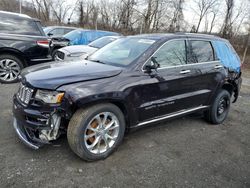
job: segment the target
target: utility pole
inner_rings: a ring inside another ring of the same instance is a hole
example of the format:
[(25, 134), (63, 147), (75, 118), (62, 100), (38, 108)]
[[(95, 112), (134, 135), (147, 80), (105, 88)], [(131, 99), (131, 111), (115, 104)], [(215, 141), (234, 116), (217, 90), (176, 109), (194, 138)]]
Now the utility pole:
[(22, 12), (22, 0), (19, 0), (19, 11), (21, 15)]

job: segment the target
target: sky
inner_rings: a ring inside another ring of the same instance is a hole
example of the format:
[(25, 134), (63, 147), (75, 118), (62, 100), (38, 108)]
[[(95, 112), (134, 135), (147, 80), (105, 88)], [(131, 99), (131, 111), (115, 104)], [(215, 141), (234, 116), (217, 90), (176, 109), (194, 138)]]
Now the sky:
[[(187, 29), (191, 29), (192, 25), (197, 25), (198, 21), (198, 16), (195, 12), (194, 10), (196, 6), (196, 5), (194, 2), (195, 0), (185, 0), (185, 3), (183, 8), (184, 18), (189, 24), (190, 26), (191, 27)], [(225, 15), (224, 11), (220, 11), (222, 12), (218, 15), (216, 22), (218, 24), (214, 26), (213, 32), (218, 32), (221, 27), (221, 26), (223, 23)], [(243, 7), (247, 8), (246, 7), (246, 5), (248, 0), (235, 0), (235, 11), (237, 11), (241, 4), (242, 1), (243, 3)], [(225, 8), (225, 0), (218, 0), (218, 4), (220, 4), (220, 6), (216, 7), (220, 10), (224, 10)], [(200, 31), (204, 31), (205, 25), (205, 18), (204, 18), (201, 24), (199, 32)], [(77, 1), (78, 0), (66, 0), (67, 3), (70, 4), (74, 5)], [(246, 27), (242, 26), (240, 30), (241, 33), (245, 33), (246, 31)], [(212, 15), (209, 15), (207, 19), (209, 24), (210, 22), (211, 24)], [(235, 22), (237, 26), (239, 23), (241, 19), (240, 18)], [(73, 15), (72, 20), (73, 21), (77, 20), (76, 19), (76, 16), (74, 17)], [(33, 0), (21, 0), (24, 1), (30, 2)], [(210, 27), (210, 24), (207, 26)], [(249, 5), (250, 3), (248, 3), (248, 7)], [(235, 16), (234, 14), (233, 18)], [(94, 0), (97, 1), (99, 0)], [(117, 0), (113, 0), (115, 1)]]

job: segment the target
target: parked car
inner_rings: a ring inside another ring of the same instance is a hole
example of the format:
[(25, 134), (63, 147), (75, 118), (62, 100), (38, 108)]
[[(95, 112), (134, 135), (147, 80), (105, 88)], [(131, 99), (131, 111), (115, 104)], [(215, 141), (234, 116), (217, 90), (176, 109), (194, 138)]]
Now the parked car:
[(66, 34), (78, 28), (74, 27), (70, 27), (62, 26), (49, 26), (42, 29), (44, 30), (44, 31), (47, 36), (52, 37), (61, 37)]
[(55, 53), (55, 60), (59, 61), (66, 60), (73, 60), (80, 57), (81, 59), (85, 59), (85, 58), (93, 53), (99, 49), (116, 40), (122, 37), (120, 36), (105, 36), (107, 37), (102, 37), (96, 40), (95, 40), (87, 45), (81, 45), (67, 46), (60, 49)]
[(239, 58), (228, 41), (214, 36), (192, 34), (150, 34), (127, 37), (120, 39), (98, 50), (85, 61), (77, 61), (70, 63), (58, 63), (36, 66), (24, 70), (22, 74), (22, 85), (13, 100), (14, 127), (21, 140), (30, 147), (36, 149), (57, 139), (62, 133), (66, 132), (69, 145), (76, 154), (83, 159), (90, 161), (107, 158), (120, 145), (124, 136), (125, 130), (134, 129), (150, 124), (196, 112), (204, 112), (206, 120), (213, 124), (221, 124), (226, 118), (229, 112), (231, 99), (235, 102), (238, 96), (241, 84), (241, 70)]
[(24, 67), (51, 60), (51, 56), (49, 54), (49, 42), (42, 29), (40, 21), (32, 18), (26, 15), (2, 11), (0, 11), (0, 19), (1, 17), (0, 26), (0, 83), (7, 83), (16, 82), (19, 74)]
[(72, 31), (62, 37), (53, 37), (50, 43), (51, 53), (51, 54), (53, 58), (54, 59), (56, 51), (61, 48), (70, 45), (86, 45), (95, 40), (101, 37), (106, 36), (118, 36), (121, 34), (107, 31), (95, 30), (78, 29), (73, 31)]

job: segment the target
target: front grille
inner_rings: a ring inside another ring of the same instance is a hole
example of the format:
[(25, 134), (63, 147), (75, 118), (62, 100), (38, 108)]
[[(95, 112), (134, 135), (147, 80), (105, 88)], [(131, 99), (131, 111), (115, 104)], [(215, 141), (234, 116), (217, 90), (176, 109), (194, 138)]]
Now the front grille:
[(57, 57), (61, 60), (65, 60), (64, 59), (65, 54), (63, 52), (57, 51), (56, 53)]
[(28, 104), (31, 98), (33, 93), (33, 89), (29, 88), (22, 84), (21, 85), (17, 94), (17, 96), (20, 100), (22, 102), (25, 104)]

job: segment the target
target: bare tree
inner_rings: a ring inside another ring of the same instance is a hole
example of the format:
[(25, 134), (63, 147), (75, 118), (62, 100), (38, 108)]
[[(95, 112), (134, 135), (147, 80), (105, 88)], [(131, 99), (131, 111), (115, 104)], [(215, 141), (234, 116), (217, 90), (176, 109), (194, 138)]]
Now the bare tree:
[(232, 33), (232, 29), (231, 24), (233, 12), (234, 4), (235, 3), (234, 0), (225, 0), (226, 4), (226, 14), (225, 16), (224, 23), (221, 30), (222, 36), (222, 37), (226, 38), (230, 38), (230, 37)]
[(14, 12), (18, 12), (19, 8), (19, 3), (15, 0), (0, 0), (0, 10), (10, 11)]
[(171, 32), (180, 31), (181, 26), (184, 19), (183, 12), (183, 8), (184, 0), (179, 0), (175, 1), (172, 1), (171, 3), (173, 6), (173, 17), (171, 19), (171, 23), (169, 27), (169, 31)]
[(41, 20), (45, 22), (45, 23), (50, 21), (51, 17), (50, 13), (51, 7), (51, 0), (32, 0), (32, 6), (34, 10), (37, 17)]
[(197, 27), (195, 32), (197, 33), (198, 32), (202, 21), (206, 14), (207, 14), (211, 11), (212, 7), (216, 5), (217, 1), (218, 0), (195, 0), (194, 2), (197, 8), (197, 11), (194, 7), (193, 10), (198, 16), (199, 16), (198, 21)]

